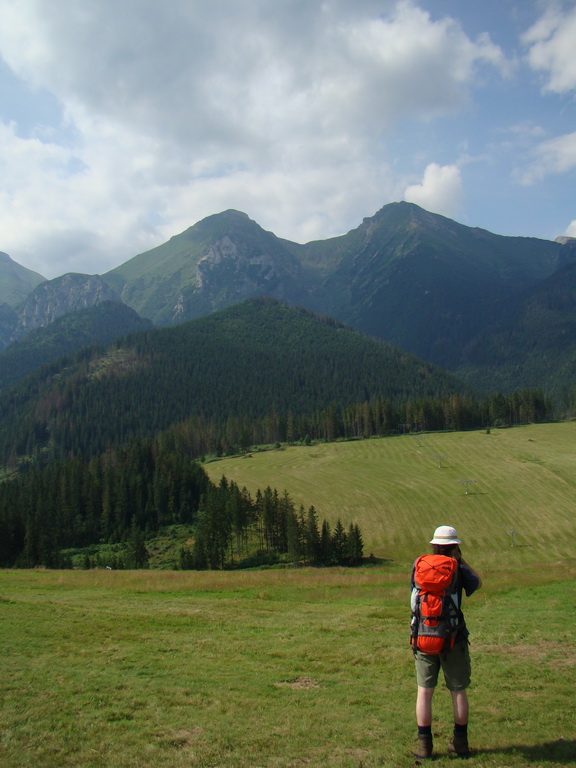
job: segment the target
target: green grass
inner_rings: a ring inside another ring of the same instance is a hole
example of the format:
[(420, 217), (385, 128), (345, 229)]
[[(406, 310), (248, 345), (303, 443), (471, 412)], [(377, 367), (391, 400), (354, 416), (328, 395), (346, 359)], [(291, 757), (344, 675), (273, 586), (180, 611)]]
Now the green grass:
[[(180, 768), (297, 768), (368, 768), (413, 766), (415, 681), (408, 641), (407, 573), (400, 567), (379, 568), (246, 572), (114, 572), (0, 571), (0, 650), (4, 664), (0, 678), (0, 767), (5, 768)], [(573, 708), (575, 568), (563, 565), (521, 571), (486, 572), (484, 589), (468, 601), (467, 619), (472, 632), (473, 677), (470, 734), (476, 753), (467, 763), (471, 767), (574, 765), (576, 722)], [(436, 766), (449, 765), (445, 750), (451, 729), (449, 695), (439, 688), (435, 702)]]
[[(411, 562), (438, 524), (454, 524), (465, 542), (464, 551), (482, 565), (497, 567), (504, 557), (519, 565), (574, 557), (576, 526), (576, 421), (499, 430), (424, 434), (416, 438), (410, 435), (362, 441), (293, 446), (279, 451), (255, 452), (249, 457), (230, 458), (204, 465), (209, 475), (216, 482), (223, 474), (252, 491), (269, 486), (288, 491), (297, 504), (314, 505), (321, 517), (334, 524), (339, 516), (346, 527), (351, 521), (360, 524), (365, 544), (365, 552), (403, 563)], [(466, 496), (464, 485), (457, 481), (475, 479)], [(517, 530), (514, 550), (508, 531)]]

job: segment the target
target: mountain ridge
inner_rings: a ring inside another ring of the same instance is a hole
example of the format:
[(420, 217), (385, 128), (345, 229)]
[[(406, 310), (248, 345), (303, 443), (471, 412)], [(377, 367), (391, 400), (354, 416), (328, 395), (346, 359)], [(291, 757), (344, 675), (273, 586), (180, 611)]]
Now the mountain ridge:
[(7, 253), (0, 251), (0, 305), (6, 304), (13, 309), (19, 305), (37, 285), (43, 282), (46, 278), (35, 272), (15, 262)]
[[(123, 302), (158, 326), (176, 325), (257, 296), (269, 296), (337, 319), (363, 333), (382, 340), (453, 372), (467, 369), (467, 379), (477, 386), (485, 386), (490, 365), (480, 366), (470, 357), (484, 334), (498, 333), (500, 339), (515, 339), (514, 345), (500, 353), (503, 375), (500, 379), (507, 390), (527, 386), (526, 367), (505, 366), (506, 359), (531, 348), (530, 334), (539, 333), (536, 320), (503, 335), (503, 324), (515, 322), (508, 309), (576, 259), (576, 247), (571, 239), (546, 240), (498, 235), (477, 227), (470, 227), (406, 202), (389, 203), (343, 235), (302, 244), (283, 239), (265, 230), (245, 213), (232, 209), (208, 216), (150, 251), (138, 255), (100, 277)], [(576, 350), (576, 318), (563, 318), (564, 337), (548, 336), (561, 351), (560, 343)], [(15, 323), (11, 308), (0, 310), (0, 331)], [(559, 283), (547, 290), (562, 290)], [(548, 315), (545, 322), (553, 325), (555, 321)]]

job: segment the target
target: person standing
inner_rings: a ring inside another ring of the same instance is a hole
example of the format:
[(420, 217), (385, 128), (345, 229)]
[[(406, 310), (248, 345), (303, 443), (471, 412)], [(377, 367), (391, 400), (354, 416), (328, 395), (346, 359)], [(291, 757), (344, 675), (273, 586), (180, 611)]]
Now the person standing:
[[(426, 556), (429, 564), (442, 566), (453, 573), (448, 599), (451, 611), (450, 639), (439, 641), (447, 643), (442, 651), (430, 653), (418, 649), (417, 636), (413, 642), (417, 683), (416, 717), (418, 730), (418, 745), (413, 755), (421, 761), (432, 757), (433, 749), (432, 724), (432, 699), (441, 669), (447, 687), (451, 693), (454, 718), (453, 738), (448, 747), (449, 752), (456, 756), (469, 757), (468, 730), (469, 704), (466, 690), (470, 684), (471, 668), (468, 646), (468, 632), (461, 609), (462, 591), (469, 597), (482, 585), (481, 578), (464, 559), (460, 550), (461, 541), (452, 526), (443, 525), (436, 528), (432, 539), (433, 555), (441, 558)], [(414, 564), (411, 577), (412, 607), (414, 611), (422, 585), (417, 582), (416, 568), (420, 557)], [(445, 558), (456, 560), (455, 564)]]

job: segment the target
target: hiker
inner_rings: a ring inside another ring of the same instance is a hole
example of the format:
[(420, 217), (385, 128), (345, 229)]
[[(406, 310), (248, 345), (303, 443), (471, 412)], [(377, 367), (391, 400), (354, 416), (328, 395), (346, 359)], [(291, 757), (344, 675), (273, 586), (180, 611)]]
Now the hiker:
[(411, 579), (412, 629), (411, 643), (414, 651), (417, 682), (416, 716), (418, 729), (418, 746), (413, 755), (420, 760), (431, 758), (433, 749), (432, 727), (432, 699), (441, 668), (447, 688), (451, 691), (454, 719), (454, 733), (447, 750), (454, 756), (466, 757), (470, 754), (467, 731), (468, 721), (468, 700), (466, 690), (470, 683), (471, 668), (468, 647), (468, 632), (461, 609), (462, 591), (469, 597), (481, 586), (481, 578), (463, 558), (459, 546), (461, 542), (454, 527), (444, 525), (436, 528), (432, 541), (433, 554), (420, 557), (414, 563)]

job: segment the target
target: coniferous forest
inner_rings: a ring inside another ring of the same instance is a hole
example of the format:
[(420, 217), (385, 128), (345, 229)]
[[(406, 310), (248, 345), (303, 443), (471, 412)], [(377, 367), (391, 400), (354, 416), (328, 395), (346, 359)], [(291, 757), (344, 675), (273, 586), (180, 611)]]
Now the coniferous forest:
[(326, 521), (320, 521), (314, 507), (296, 509), (288, 493), (269, 488), (257, 492), (255, 497), (223, 477), (218, 486), (212, 483), (199, 463), (177, 451), (162, 451), (157, 441), (135, 441), (125, 448), (111, 451), (87, 461), (79, 457), (66, 461), (49, 463), (42, 470), (30, 468), (0, 485), (0, 567), (71, 567), (66, 551), (98, 543), (124, 543), (124, 556), (114, 560), (113, 567), (143, 568), (147, 566), (146, 538), (167, 526), (179, 524), (191, 526), (194, 534), (193, 546), (180, 549), (179, 567), (186, 569), (221, 569), (241, 565), (273, 564), (283, 554), (291, 565), (358, 565), (363, 557), (362, 535), (358, 526), (350, 522), (347, 531), (339, 520), (332, 531)]

